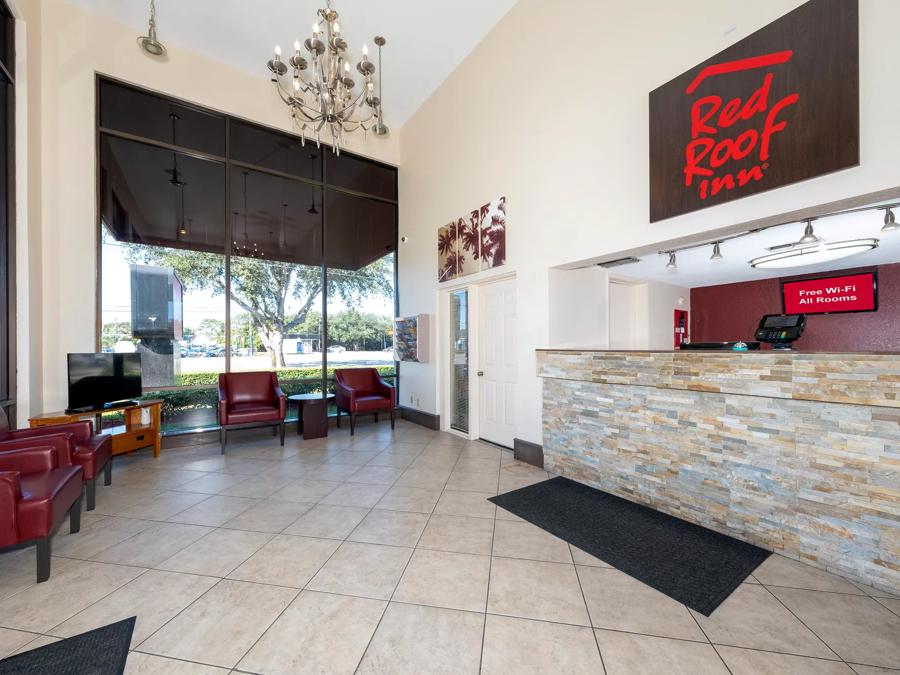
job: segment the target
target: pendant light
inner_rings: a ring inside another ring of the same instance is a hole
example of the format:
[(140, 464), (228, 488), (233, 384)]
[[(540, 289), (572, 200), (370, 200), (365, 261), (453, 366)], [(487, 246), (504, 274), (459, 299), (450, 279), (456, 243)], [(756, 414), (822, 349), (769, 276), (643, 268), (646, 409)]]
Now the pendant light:
[(884, 220), (884, 224), (880, 231), (883, 233), (893, 232), (900, 229), (896, 221), (896, 219), (891, 207), (887, 207), (885, 213)]
[(802, 245), (809, 244), (815, 244), (819, 242), (819, 238), (815, 235), (812, 224), (813, 218), (805, 220), (806, 224), (803, 236), (799, 239), (797, 243)]
[(720, 242), (715, 242), (713, 245), (713, 252), (709, 260), (715, 261), (722, 260), (723, 256), (720, 249)]
[(677, 270), (677, 265), (676, 256), (675, 252), (670, 252), (667, 264), (666, 263), (666, 268), (670, 270)]
[(157, 57), (162, 57), (166, 55), (167, 51), (164, 45), (157, 39), (156, 22), (156, 13), (155, 0), (151, 0), (150, 5), (150, 13), (148, 29), (148, 35), (137, 38), (137, 42), (140, 48), (152, 56)]

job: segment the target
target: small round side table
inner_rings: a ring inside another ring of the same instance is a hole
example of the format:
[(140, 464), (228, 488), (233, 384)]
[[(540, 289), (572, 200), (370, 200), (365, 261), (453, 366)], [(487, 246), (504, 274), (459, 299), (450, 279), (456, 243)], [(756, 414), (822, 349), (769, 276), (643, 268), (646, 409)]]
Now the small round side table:
[(299, 435), (304, 432), (304, 418), (308, 403), (315, 402), (325, 402), (325, 424), (324, 429), (325, 433), (309, 437), (319, 437), (327, 435), (327, 405), (330, 400), (334, 399), (334, 394), (328, 393), (323, 396), (321, 393), (311, 393), (309, 394), (297, 394), (286, 397), (289, 403), (296, 403), (298, 407), (298, 411), (297, 434)]

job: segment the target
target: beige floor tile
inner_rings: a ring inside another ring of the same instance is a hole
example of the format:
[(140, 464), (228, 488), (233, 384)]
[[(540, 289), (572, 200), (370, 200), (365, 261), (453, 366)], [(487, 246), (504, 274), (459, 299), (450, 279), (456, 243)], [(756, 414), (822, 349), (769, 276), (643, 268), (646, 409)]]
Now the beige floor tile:
[(484, 493), (465, 491), (444, 490), (434, 510), (434, 514), (489, 518), (493, 518), (497, 507), (487, 499), (493, 495), (489, 493)]
[(236, 569), (229, 574), (229, 578), (246, 581), (303, 588), (340, 545), (338, 541), (331, 539), (320, 539), (287, 535), (279, 535), (267, 543)]
[(590, 628), (571, 626), (517, 618), (488, 615), (486, 619), (481, 675), (545, 675), (551, 673), (558, 675), (579, 675), (591, 673), (603, 673), (603, 667), (593, 632)]
[(385, 612), (384, 616), (357, 670), (360, 675), (407, 675), (461, 675), (478, 673), (484, 622), (484, 615), (475, 613), (429, 607), (391, 603)]
[(812, 590), (827, 591), (856, 594), (864, 594), (864, 592), (840, 576), (834, 575), (807, 564), (778, 555), (773, 553), (752, 574), (758, 582), (762, 584)]
[[(0, 554), (0, 600), (4, 599), (13, 595), (36, 584), (36, 547), (30, 546), (25, 548)], [(51, 577), (67, 567), (77, 564), (77, 560), (62, 558), (52, 558)], [(0, 624), (4, 623), (0, 616)]]
[(297, 591), (293, 589), (228, 580), (223, 580), (187, 608), (141, 645), (140, 651), (230, 668), (237, 663), (296, 596)]
[(219, 473), (209, 473), (200, 478), (195, 479), (179, 486), (177, 490), (196, 493), (217, 494), (244, 481), (248, 480), (247, 476), (242, 475)]
[(299, 477), (306, 480), (319, 481), (340, 482), (346, 480), (360, 469), (359, 465), (327, 463), (319, 466), (309, 466)]
[(227, 675), (230, 671), (221, 668), (178, 660), (137, 652), (131, 652), (128, 656), (124, 675)]
[(300, 516), (313, 508), (315, 504), (307, 503), (293, 502), (271, 499), (267, 499), (258, 502), (245, 511), (223, 524), (223, 528), (275, 533), (280, 532), (295, 521)]
[(194, 493), (169, 491), (157, 494), (150, 498), (132, 505), (126, 506), (112, 514), (124, 517), (159, 521), (168, 519), (185, 510), (200, 504), (209, 499), (210, 495)]
[(877, 601), (897, 615), (900, 616), (900, 599), (892, 598), (877, 598)]
[(335, 481), (317, 480), (302, 478), (293, 481), (272, 495), (274, 499), (310, 503), (317, 503), (335, 489), (339, 487), (341, 483)]
[(493, 555), (514, 558), (519, 558), (551, 562), (569, 563), (573, 562), (568, 544), (563, 540), (530, 523), (499, 520), (495, 523), (493, 542)]
[(773, 653), (733, 647), (719, 646), (717, 650), (731, 671), (733, 675), (853, 675), (854, 671), (848, 666), (842, 662)]
[(307, 591), (298, 596), (238, 665), (242, 669), (272, 675), (297, 675), (335, 673), (353, 673), (367, 646), (381, 618), (387, 603), (383, 601)]
[(136, 505), (153, 498), (163, 492), (159, 490), (119, 487), (114, 484), (97, 490), (96, 508), (94, 514), (120, 515), (121, 511), (128, 507)]
[(491, 557), (419, 549), (414, 552), (393, 597), (394, 601), (481, 612), (485, 612)]
[(851, 664), (854, 671), (860, 675), (897, 675), (900, 671), (896, 669), (890, 669), (871, 666), (867, 666), (858, 664)]
[(412, 453), (396, 452), (389, 449), (375, 456), (366, 466), (382, 466), (397, 469), (401, 471), (411, 465), (418, 455), (418, 451)]
[(106, 517), (90, 526), (82, 525), (81, 531), (72, 536), (60, 537), (54, 537), (52, 544), (52, 552), (54, 556), (59, 556), (83, 559), (88, 559), (154, 525), (154, 522), (114, 517)]
[(253, 506), (257, 501), (252, 499), (219, 495), (206, 497), (206, 500), (175, 515), (167, 518), (168, 521), (207, 526), (218, 527)]
[(19, 654), (60, 641), (60, 638), (58, 638), (46, 635), (41, 635), (14, 651), (11, 655)]
[[(144, 489), (173, 490), (208, 475), (207, 472), (180, 469), (176, 470), (144, 469), (135, 468), (119, 473), (114, 479), (114, 484), (118, 487), (136, 487)], [(104, 486), (100, 486), (101, 491)]]
[(271, 461), (230, 456), (226, 454), (226, 462), (221, 471), (225, 473), (250, 476), (257, 475), (272, 467)]
[(262, 474), (262, 475), (253, 476), (222, 491), (221, 494), (231, 496), (259, 499), (263, 499), (269, 497), (293, 481), (295, 479), (288, 477), (279, 477)]
[(610, 567), (612, 566), (598, 558), (574, 546), (570, 545), (570, 549), (575, 565), (598, 567)]
[(63, 566), (57, 565), (55, 559), (49, 581), (33, 585), (0, 602), (0, 622), (4, 627), (40, 633), (45, 633), (54, 626), (76, 614), (108, 594), (127, 583), (145, 571), (141, 568), (74, 560)]
[(305, 513), (292, 524), (285, 529), (282, 533), (296, 535), (344, 540), (369, 512), (367, 508), (322, 505), (317, 505)]
[(384, 485), (352, 483), (344, 483), (321, 500), (321, 504), (370, 508), (376, 504), (388, 490), (388, 486)]
[(873, 599), (859, 596), (781, 588), (771, 588), (772, 592), (834, 651), (846, 661), (874, 666), (900, 669), (900, 618)]
[(705, 636), (685, 606), (624, 573), (611, 568), (579, 567), (577, 570), (593, 627), (690, 640), (706, 641)]
[[(381, 452), (381, 448), (375, 449), (347, 449), (337, 454), (333, 459), (334, 463), (345, 464), (349, 464), (361, 466), (366, 464), (377, 456)], [(376, 446), (366, 446), (374, 448)]]
[(482, 518), (433, 514), (418, 543), (419, 548), (485, 555), (490, 555), (493, 535), (494, 521)]
[(392, 486), (376, 504), (376, 508), (381, 509), (427, 513), (431, 513), (441, 494), (440, 490), (402, 486)]
[(217, 578), (154, 570), (150, 570), (135, 579), (48, 632), (56, 637), (69, 637), (134, 616), (138, 617), (130, 645), (134, 648), (218, 582)]
[(212, 528), (203, 526), (172, 523), (157, 523), (133, 537), (107, 549), (94, 557), (95, 561), (144, 567), (154, 567), (177, 553), (212, 531)]
[(453, 471), (450, 476), (445, 486), (446, 489), (455, 490), (483, 492), (488, 492), (492, 494), (497, 494), (498, 484), (498, 477), (497, 472), (475, 472)]
[(503, 558), (493, 558), (491, 570), (487, 612), (512, 616), (580, 625), (590, 625), (588, 615), (574, 565)]
[(474, 444), (467, 444), (462, 450), (460, 454), (460, 458), (485, 459), (495, 460), (499, 461), (501, 454), (501, 450), (491, 446), (476, 443)]
[(396, 485), (415, 487), (430, 489), (442, 489), (450, 474), (450, 469), (409, 468), (396, 480)]
[(513, 475), (507, 475), (501, 470), (499, 479), (498, 490), (498, 494), (501, 494), (523, 488), (548, 479), (549, 475), (546, 474), (542, 475), (525, 476)]
[(712, 643), (800, 655), (835, 659), (836, 657), (826, 645), (762, 586), (742, 583), (709, 617), (691, 611)]
[(0, 659), (2, 659), (23, 647), (36, 638), (37, 634), (3, 628), (0, 628)]
[(497, 507), (496, 516), (497, 520), (503, 520), (519, 522), (527, 522), (522, 518), (503, 508), (499, 506)]
[(410, 469), (423, 470), (445, 471), (448, 475), (452, 470), (458, 461), (458, 457), (453, 453), (448, 455), (423, 455), (417, 456), (409, 466)]
[(404, 470), (389, 466), (367, 465), (361, 468), (350, 476), (347, 480), (348, 482), (387, 485), (393, 484), (400, 476)]
[(631, 675), (637, 673), (657, 673), (669, 675), (729, 675), (728, 670), (711, 645), (702, 643), (600, 630), (595, 631), (607, 675)]
[(461, 455), (454, 468), (457, 472), (467, 472), (484, 473), (488, 474), (494, 472), (499, 471), (500, 467), (500, 462), (499, 457), (486, 459), (469, 457)]
[(425, 514), (398, 511), (374, 510), (367, 515), (347, 538), (350, 541), (410, 547), (415, 547), (428, 521), (429, 516)]
[(413, 549), (407, 548), (350, 542), (344, 542), (331, 558), (309, 583), (308, 588), (313, 590), (386, 600), (390, 598), (405, 568)]
[(156, 568), (183, 573), (224, 577), (244, 562), (272, 538), (272, 534), (239, 530), (217, 529), (159, 564)]

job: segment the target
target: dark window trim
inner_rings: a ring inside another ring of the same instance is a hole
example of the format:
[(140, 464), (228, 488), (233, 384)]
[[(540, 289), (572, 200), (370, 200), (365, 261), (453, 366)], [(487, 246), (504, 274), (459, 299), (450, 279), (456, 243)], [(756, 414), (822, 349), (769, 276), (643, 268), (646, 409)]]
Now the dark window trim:
[(8, 64), (0, 61), (3, 76), (8, 82), (8, 93), (7, 102), (6, 157), (7, 169), (6, 201), (4, 205), (6, 209), (6, 259), (1, 261), (7, 296), (7, 316), (3, 318), (7, 328), (6, 362), (6, 390), (7, 398), (0, 402), (0, 407), (6, 408), (12, 427), (16, 426), (17, 374), (16, 270), (16, 144), (16, 83), (14, 73), (16, 49), (15, 40), (15, 20), (5, 1), (0, 0), (0, 11), (7, 42), (7, 53), (2, 60), (8, 60)]
[[(399, 314), (399, 170), (397, 166), (358, 154), (342, 150), (342, 154), (364, 162), (393, 170), (396, 200), (327, 183), (327, 158), (322, 165), (322, 180), (319, 181), (230, 158), (230, 125), (233, 120), (300, 141), (301, 136), (291, 132), (230, 113), (203, 106), (169, 94), (135, 84), (126, 80), (95, 71), (95, 143), (96, 175), (95, 216), (96, 222), (95, 311), (95, 350), (100, 351), (102, 343), (102, 179), (100, 161), (101, 141), (104, 135), (141, 143), (193, 157), (224, 164), (226, 173), (225, 196), (226, 203), (225, 242), (232, 241), (229, 198), (230, 186), (230, 175), (232, 167), (249, 170), (317, 187), (339, 193), (389, 204), (396, 206), (394, 228), (395, 232), (393, 252), (394, 316)], [(164, 99), (177, 105), (205, 114), (225, 119), (225, 157), (101, 126), (100, 121), (100, 88), (104, 81)], [(322, 230), (322, 342), (326, 344), (328, 283), (326, 255), (325, 201), (323, 197), (321, 226)], [(226, 289), (224, 298), (225, 306), (226, 341), (230, 346), (230, 289), (231, 281), (230, 270), (231, 256), (226, 246), (225, 257)], [(144, 392), (216, 388), (215, 385), (174, 385), (165, 387), (146, 387)], [(332, 380), (327, 373), (328, 361), (327, 350), (323, 345), (321, 382), (324, 391)], [(393, 377), (397, 391), (398, 406), (400, 401), (400, 363), (395, 360)], [(226, 372), (231, 372), (231, 349), (226, 349)], [(330, 152), (331, 146), (326, 143), (321, 143), (322, 152)], [(304, 382), (309, 380), (284, 380), (285, 383)], [(174, 433), (193, 433), (192, 429)]]

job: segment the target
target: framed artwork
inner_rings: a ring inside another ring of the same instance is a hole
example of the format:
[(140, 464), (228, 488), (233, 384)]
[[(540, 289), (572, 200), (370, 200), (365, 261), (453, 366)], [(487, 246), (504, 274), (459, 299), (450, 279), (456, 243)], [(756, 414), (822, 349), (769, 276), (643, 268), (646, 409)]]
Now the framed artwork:
[(458, 276), (457, 224), (456, 222), (452, 222), (445, 226), (439, 228), (437, 245), (438, 255), (438, 281), (443, 282), (451, 280)]
[(500, 197), (471, 211), (466, 217), (462, 217), (438, 229), (438, 281), (443, 282), (478, 272), (495, 268), (506, 263), (506, 197)]
[(428, 314), (420, 314), (407, 317), (398, 317), (394, 319), (394, 357), (395, 361), (427, 363), (428, 359), (429, 325)]
[(481, 255), (481, 269), (485, 270), (502, 266), (506, 260), (506, 197), (501, 197), (481, 207), (480, 241)]

